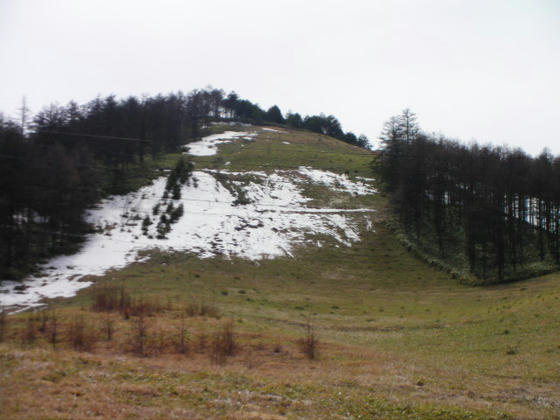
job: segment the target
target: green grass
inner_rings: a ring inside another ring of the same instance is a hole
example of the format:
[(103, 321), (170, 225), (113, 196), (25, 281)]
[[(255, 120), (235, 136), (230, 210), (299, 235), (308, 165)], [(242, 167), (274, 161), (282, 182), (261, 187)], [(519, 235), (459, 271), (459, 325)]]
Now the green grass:
[[(246, 130), (259, 130), (259, 141), (248, 141), (238, 140), (221, 146), (218, 156), (200, 157), (194, 158), (197, 168), (207, 167), (212, 168), (226, 168), (225, 163), (231, 162), (227, 169), (235, 171), (256, 170), (293, 169), (302, 166), (309, 166), (320, 169), (329, 170), (340, 173), (348, 172), (352, 176), (372, 176), (370, 164), (375, 154), (322, 135), (301, 131), (291, 131), (287, 134), (262, 131), (257, 128), (247, 128)], [(284, 140), (291, 144), (283, 144)]]

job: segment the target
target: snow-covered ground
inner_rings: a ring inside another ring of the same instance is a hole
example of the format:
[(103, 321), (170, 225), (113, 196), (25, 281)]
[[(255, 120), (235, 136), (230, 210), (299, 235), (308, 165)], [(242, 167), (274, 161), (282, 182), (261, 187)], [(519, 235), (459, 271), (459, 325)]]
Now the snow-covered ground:
[[(355, 195), (363, 195), (376, 193), (375, 189), (366, 183), (358, 181), (352, 182), (347, 175), (341, 175), (328, 171), (314, 169), (301, 166), (298, 171), (301, 174), (310, 178), (312, 182), (330, 187), (334, 191), (344, 192)], [(365, 178), (361, 178), (362, 180), (366, 180)]]
[(216, 154), (219, 145), (227, 143), (239, 138), (242, 138), (246, 140), (251, 140), (257, 133), (253, 133), (238, 131), (227, 131), (223, 133), (206, 136), (199, 141), (190, 143), (184, 146), (187, 153), (196, 156), (211, 156)]
[[(19, 282), (5, 282), (0, 285), (0, 307), (24, 308), (39, 306), (42, 297), (69, 297), (92, 282), (79, 280), (86, 275), (100, 275), (111, 269), (121, 268), (139, 259), (139, 251), (157, 248), (172, 251), (191, 252), (203, 259), (218, 256), (244, 258), (254, 260), (292, 255), (295, 246), (308, 243), (320, 247), (329, 236), (342, 245), (350, 246), (352, 242), (359, 241), (359, 228), (372, 229), (370, 217), (371, 209), (316, 209), (305, 206), (310, 199), (302, 194), (303, 184), (316, 183), (359, 196), (376, 192), (364, 182), (353, 182), (345, 176), (323, 171), (301, 167), (297, 172), (279, 171), (269, 174), (262, 172), (195, 171), (190, 181), (182, 187), (180, 200), (162, 199), (167, 178), (161, 177), (137, 191), (123, 196), (114, 196), (104, 200), (86, 215), (87, 221), (97, 227), (98, 233), (88, 235), (82, 249), (76, 254), (54, 258), (42, 267), (43, 277), (30, 277), (23, 282), (24, 290), (18, 290)], [(185, 213), (171, 228), (165, 239), (157, 239), (156, 227), (160, 217), (171, 201), (175, 208), (182, 203)], [(203, 139), (197, 152), (206, 153), (202, 146), (233, 138), (227, 131), (221, 139), (218, 134)], [(142, 222), (147, 215), (153, 223), (143, 231)], [(236, 137), (244, 136), (248, 133), (234, 132)], [(158, 212), (154, 215), (154, 208), (159, 204)]]
[(262, 128), (263, 131), (267, 131), (270, 132), (286, 134), (287, 132), (283, 130), (276, 129), (267, 127)]

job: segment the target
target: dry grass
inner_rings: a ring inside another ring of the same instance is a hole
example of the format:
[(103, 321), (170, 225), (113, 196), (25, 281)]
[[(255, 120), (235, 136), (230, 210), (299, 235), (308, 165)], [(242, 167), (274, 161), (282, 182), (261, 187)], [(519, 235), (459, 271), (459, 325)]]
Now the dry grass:
[[(384, 368), (390, 361), (370, 350), (357, 354), (349, 347), (325, 345), (325, 357), (314, 364), (301, 357), (297, 342), (287, 337), (275, 337), (285, 343), (281, 352), (276, 352), (270, 336), (252, 337), (238, 334), (236, 352), (227, 358), (227, 364), (220, 364), (206, 355), (162, 355), (140, 359), (131, 353), (113, 353), (104, 347), (84, 353), (63, 349), (54, 352), (39, 348), (20, 350), (4, 343), (0, 349), (0, 368), (11, 376), (0, 378), (0, 386), (15, 397), (6, 400), (1, 409), (3, 418), (129, 418), (133, 416), (143, 418), (168, 418), (172, 417), (200, 419), (245, 418), (314, 418), (323, 419), (355, 417), (370, 418), (421, 418), (448, 419), (459, 418), (488, 419), (501, 417), (486, 411), (483, 403), (474, 398), (447, 395), (427, 385), (421, 388), (414, 384), (414, 378), (397, 366), (388, 371)], [(465, 409), (457, 410), (446, 405), (435, 407), (425, 401), (428, 395), (439, 398), (445, 397), (448, 404), (460, 403)], [(406, 375), (391, 387), (386, 379), (396, 375)], [(390, 400), (385, 397), (389, 391), (393, 394)], [(352, 356), (353, 362), (348, 362), (348, 356)]]

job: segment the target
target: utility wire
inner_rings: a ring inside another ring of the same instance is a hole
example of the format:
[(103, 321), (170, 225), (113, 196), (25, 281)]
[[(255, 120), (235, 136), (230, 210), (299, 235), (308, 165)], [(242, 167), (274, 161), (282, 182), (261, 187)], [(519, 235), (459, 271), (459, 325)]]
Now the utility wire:
[(84, 138), (89, 138), (107, 140), (118, 140), (134, 142), (145, 143), (151, 144), (151, 142), (144, 139), (123, 137), (115, 136), (99, 135), (87, 134), (71, 132), (67, 132), (44, 130), (40, 130), (39, 133), (44, 134), (49, 134), (69, 136)]

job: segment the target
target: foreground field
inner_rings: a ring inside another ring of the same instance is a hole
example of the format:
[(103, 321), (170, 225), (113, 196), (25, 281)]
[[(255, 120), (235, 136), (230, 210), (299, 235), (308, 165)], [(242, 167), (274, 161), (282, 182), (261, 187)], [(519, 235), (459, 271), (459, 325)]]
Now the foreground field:
[[(477, 288), (464, 286), (410, 256), (386, 226), (385, 198), (375, 195), (359, 204), (375, 207), (374, 231), (362, 231), (362, 240), (347, 248), (325, 237), (322, 248), (301, 247), (290, 257), (256, 261), (216, 258), (201, 260), (190, 254), (151, 252), (151, 259), (97, 278), (95, 286), (81, 291), (75, 298), (51, 302), (49, 312), (10, 315), (2, 324), (3, 340), (0, 344), (0, 412), (3, 418), (388, 418), (560, 418), (560, 346), (558, 320), (560, 316), (560, 277), (555, 275), (497, 287)], [(342, 146), (331, 145), (303, 133), (294, 133), (289, 145), (302, 147), (289, 149), (271, 132), (263, 140), (243, 148), (237, 142), (223, 146), (219, 157), (197, 158), (197, 168), (226, 165), (233, 170), (246, 170), (255, 165), (296, 166), (298, 153), (320, 156), (320, 150), (330, 150), (329, 159), (318, 159), (314, 166), (368, 177), (370, 156)], [(344, 205), (347, 197), (318, 189), (306, 192), (320, 205), (335, 202)]]

